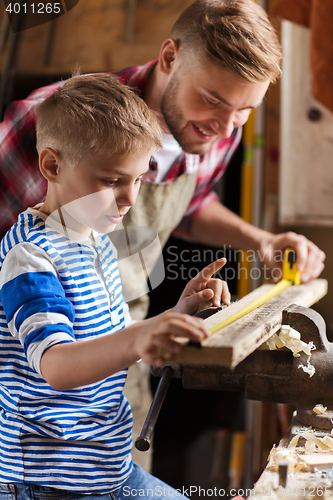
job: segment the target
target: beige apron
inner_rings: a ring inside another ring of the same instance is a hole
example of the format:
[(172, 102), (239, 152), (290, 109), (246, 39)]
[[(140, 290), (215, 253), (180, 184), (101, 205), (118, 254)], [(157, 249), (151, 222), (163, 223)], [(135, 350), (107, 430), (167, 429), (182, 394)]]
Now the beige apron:
[[(146, 278), (151, 272), (156, 262), (161, 255), (161, 251), (173, 229), (179, 224), (193, 196), (196, 184), (197, 173), (183, 174), (173, 182), (163, 183), (142, 182), (136, 203), (130, 210), (124, 219), (125, 231), (116, 231), (109, 236), (118, 248), (118, 262), (125, 299), (134, 291), (137, 298), (129, 302), (132, 317), (136, 319), (143, 319), (146, 315), (148, 304)], [(133, 442), (139, 436), (152, 400), (149, 382), (150, 367), (141, 361), (130, 366), (124, 390), (124, 393), (131, 405), (133, 414)], [(133, 446), (132, 453), (133, 461), (137, 463), (147, 472), (151, 472), (152, 450), (142, 453)], [(143, 262), (142, 256), (138, 257), (139, 252), (144, 255), (145, 274), (142, 272)]]

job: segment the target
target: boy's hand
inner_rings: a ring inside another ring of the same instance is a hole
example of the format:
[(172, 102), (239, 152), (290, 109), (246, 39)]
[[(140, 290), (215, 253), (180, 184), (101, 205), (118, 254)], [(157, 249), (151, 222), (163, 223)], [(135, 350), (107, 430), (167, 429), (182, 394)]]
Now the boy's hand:
[(136, 349), (142, 359), (148, 364), (159, 366), (163, 365), (166, 361), (170, 362), (174, 357), (179, 355), (187, 344), (187, 340), (191, 340), (195, 342), (199, 342), (205, 339), (209, 335), (201, 318), (196, 318), (185, 314), (181, 314), (170, 311), (168, 311), (153, 318), (148, 319), (141, 322), (142, 329), (140, 334), (136, 337)]
[(227, 262), (225, 258), (221, 258), (207, 266), (190, 281), (186, 286), (177, 304), (172, 310), (176, 312), (190, 314), (194, 314), (209, 306), (221, 307), (221, 299), (224, 304), (230, 305), (230, 293), (226, 282), (219, 279), (212, 278), (212, 275), (225, 265), (226, 261)]

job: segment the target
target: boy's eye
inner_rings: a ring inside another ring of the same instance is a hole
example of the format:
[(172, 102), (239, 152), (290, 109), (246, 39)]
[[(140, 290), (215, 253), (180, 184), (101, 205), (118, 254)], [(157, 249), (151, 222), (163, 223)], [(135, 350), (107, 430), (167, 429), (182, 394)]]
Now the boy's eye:
[(135, 184), (136, 184), (142, 180), (142, 176), (141, 176), (135, 180)]
[(105, 180), (104, 182), (109, 186), (115, 186), (117, 182), (116, 180)]

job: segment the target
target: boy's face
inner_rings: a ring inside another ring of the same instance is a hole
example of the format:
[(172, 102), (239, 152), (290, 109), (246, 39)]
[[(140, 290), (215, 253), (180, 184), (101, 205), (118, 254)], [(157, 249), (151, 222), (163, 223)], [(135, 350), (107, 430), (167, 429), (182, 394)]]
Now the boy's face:
[(58, 197), (57, 203), (61, 206), (66, 224), (76, 231), (90, 236), (91, 229), (101, 233), (107, 233), (113, 231), (116, 225), (121, 222), (124, 216), (136, 200), (143, 174), (149, 170), (149, 162), (152, 152), (139, 153), (135, 156), (126, 156), (90, 154), (86, 155), (81, 159), (76, 167), (72, 167), (64, 162), (60, 164), (58, 185), (57, 189)]

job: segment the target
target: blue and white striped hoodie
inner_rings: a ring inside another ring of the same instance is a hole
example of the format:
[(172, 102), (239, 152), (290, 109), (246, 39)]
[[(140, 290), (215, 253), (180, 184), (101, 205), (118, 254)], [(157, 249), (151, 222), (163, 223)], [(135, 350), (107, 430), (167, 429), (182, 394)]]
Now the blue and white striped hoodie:
[(66, 391), (55, 390), (41, 377), (39, 364), (42, 354), (49, 347), (58, 343), (83, 341), (111, 333), (124, 328), (129, 316), (127, 306), (124, 302), (116, 258), (116, 252), (107, 235), (98, 235), (95, 244), (69, 239), (47, 224), (38, 210), (29, 209), (20, 215), (17, 222), (9, 231), (1, 242), (0, 259), (0, 482), (27, 482), (82, 493), (105, 493), (117, 489), (131, 473), (132, 417), (130, 406), (122, 392), (128, 370), (123, 370), (98, 383)]

